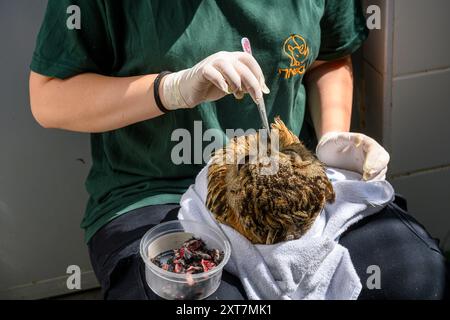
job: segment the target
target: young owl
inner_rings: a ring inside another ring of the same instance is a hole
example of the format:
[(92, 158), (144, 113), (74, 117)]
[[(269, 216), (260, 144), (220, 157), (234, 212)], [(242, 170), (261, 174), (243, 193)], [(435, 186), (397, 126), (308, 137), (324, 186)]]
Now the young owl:
[(278, 133), (278, 148), (269, 152), (268, 156), (276, 165), (274, 170), (268, 174), (261, 171), (268, 168), (268, 157), (255, 157), (251, 150), (260, 141), (259, 133), (252, 135), (235, 138), (225, 147), (214, 154), (208, 172), (208, 190), (206, 204), (217, 220), (232, 227), (254, 244), (271, 244), (300, 238), (309, 229), (327, 202), (334, 202), (335, 196), (332, 185), (326, 175), (324, 166), (300, 141), (285, 125), (278, 117), (271, 126), (273, 133)]

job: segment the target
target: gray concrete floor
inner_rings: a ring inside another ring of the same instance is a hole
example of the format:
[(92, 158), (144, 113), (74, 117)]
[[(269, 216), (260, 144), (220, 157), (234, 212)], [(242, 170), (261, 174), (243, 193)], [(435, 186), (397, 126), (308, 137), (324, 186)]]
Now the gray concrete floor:
[(51, 300), (103, 300), (102, 294), (100, 288), (96, 289), (88, 290), (85, 291), (71, 294), (55, 297), (50, 299)]

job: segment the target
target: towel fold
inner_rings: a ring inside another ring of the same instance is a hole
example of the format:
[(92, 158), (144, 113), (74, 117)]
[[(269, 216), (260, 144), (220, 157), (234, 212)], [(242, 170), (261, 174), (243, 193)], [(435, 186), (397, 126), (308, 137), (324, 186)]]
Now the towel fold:
[(270, 299), (349, 300), (357, 299), (362, 288), (361, 282), (355, 270), (348, 250), (338, 243), (340, 236), (353, 224), (366, 217), (379, 211), (393, 199), (394, 191), (391, 185), (386, 181), (369, 182), (361, 181), (361, 175), (347, 171), (328, 168), (327, 175), (332, 183), (336, 196), (335, 202), (327, 205), (317, 218), (310, 230), (299, 239), (279, 243), (272, 245), (254, 245), (231, 227), (217, 222), (206, 206), (208, 165), (197, 176), (195, 182), (181, 198), (178, 218), (203, 222), (215, 228), (220, 228), (230, 240), (232, 251), (230, 259), (224, 269), (240, 278), (248, 298), (252, 300)]

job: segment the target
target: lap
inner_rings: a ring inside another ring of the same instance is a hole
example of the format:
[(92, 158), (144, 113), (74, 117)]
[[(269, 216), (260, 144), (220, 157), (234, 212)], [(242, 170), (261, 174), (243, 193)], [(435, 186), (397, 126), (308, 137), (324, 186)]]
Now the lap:
[[(387, 299), (391, 300), (406, 299), (442, 299), (445, 293), (446, 281), (446, 271), (445, 258), (438, 246), (438, 242), (429, 235), (422, 225), (418, 222), (404, 210), (395, 204), (389, 204), (384, 210), (363, 220), (354, 226), (341, 237), (340, 243), (348, 249), (354, 265), (363, 286), (359, 299)], [(367, 287), (367, 281), (371, 282), (371, 276), (379, 270), (380, 289)], [(377, 270), (371, 269), (373, 265)]]
[[(445, 284), (445, 265), (444, 258), (437, 245), (420, 224), (400, 208), (392, 204), (381, 211), (355, 225), (341, 237), (340, 243), (349, 249), (354, 266), (364, 286), (359, 299), (438, 299), (443, 297)], [(98, 231), (89, 244), (89, 251), (92, 265), (102, 287), (105, 299), (145, 299), (156, 300), (160, 298), (149, 289), (145, 281), (144, 265), (139, 254), (139, 243), (141, 238), (150, 228), (159, 223), (177, 219), (179, 205), (168, 205), (150, 206), (132, 211), (114, 220)], [(224, 270), (221, 286), (209, 299), (232, 300), (246, 300), (245, 292), (239, 279)], [(369, 290), (365, 283), (371, 274), (366, 272), (369, 266), (378, 266), (380, 271), (381, 289)]]
[[(156, 300), (162, 299), (147, 286), (145, 278), (145, 266), (139, 254), (139, 244), (142, 237), (149, 229), (160, 223), (177, 219), (179, 205), (159, 205), (138, 209), (128, 213), (112, 221), (97, 232), (89, 243), (89, 253), (94, 271), (102, 287), (104, 298), (109, 299)], [(221, 283), (216, 292), (206, 299), (223, 300), (246, 300), (245, 292), (238, 278), (224, 270)]]

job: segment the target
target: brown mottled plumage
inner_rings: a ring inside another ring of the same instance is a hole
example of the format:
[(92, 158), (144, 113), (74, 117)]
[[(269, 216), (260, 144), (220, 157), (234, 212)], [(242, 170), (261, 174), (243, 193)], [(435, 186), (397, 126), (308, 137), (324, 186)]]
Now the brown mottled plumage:
[(278, 130), (279, 138), (279, 151), (272, 151), (269, 157), (277, 156), (278, 164), (278, 170), (269, 175), (261, 174), (261, 169), (268, 167), (261, 159), (250, 161), (250, 146), (257, 144), (259, 134), (237, 137), (225, 147), (217, 151), (213, 157), (208, 173), (208, 182), (207, 207), (214, 215), (217, 220), (234, 228), (254, 244), (272, 244), (283, 241), (298, 239), (310, 228), (327, 201), (332, 202), (335, 197), (331, 182), (327, 178), (323, 164), (301, 143), (297, 136), (291, 133), (278, 117), (272, 125), (272, 130)]

